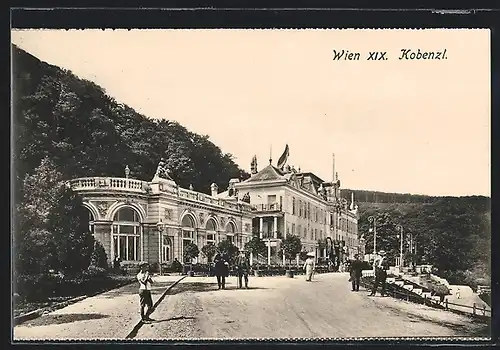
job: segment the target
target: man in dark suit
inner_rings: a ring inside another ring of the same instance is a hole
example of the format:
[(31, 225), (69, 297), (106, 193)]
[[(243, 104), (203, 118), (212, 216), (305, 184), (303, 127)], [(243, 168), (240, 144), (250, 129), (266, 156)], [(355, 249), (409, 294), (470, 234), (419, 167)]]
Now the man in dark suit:
[(386, 256), (385, 251), (381, 250), (379, 253), (380, 257), (374, 261), (375, 276), (375, 280), (373, 286), (370, 296), (375, 296), (378, 286), (381, 285), (381, 296), (385, 296), (386, 283), (388, 266), (388, 262)]
[(354, 258), (355, 258), (352, 262), (350, 266), (350, 280), (352, 284), (352, 291), (359, 291), (359, 287), (360, 281), (362, 274), (362, 270), (363, 266), (362, 262), (359, 258), (359, 254), (355, 254)]
[(238, 288), (242, 288), (243, 286), (243, 280), (244, 278), (245, 288), (248, 288), (248, 277), (250, 268), (250, 264), (249, 260), (246, 255), (244, 250), (240, 250), (240, 254), (237, 259), (236, 262), (237, 271), (238, 279)]
[(217, 280), (218, 285), (218, 289), (225, 289), (225, 280), (228, 274), (229, 265), (228, 263), (222, 254), (218, 253), (217, 253), (214, 258), (215, 272)]

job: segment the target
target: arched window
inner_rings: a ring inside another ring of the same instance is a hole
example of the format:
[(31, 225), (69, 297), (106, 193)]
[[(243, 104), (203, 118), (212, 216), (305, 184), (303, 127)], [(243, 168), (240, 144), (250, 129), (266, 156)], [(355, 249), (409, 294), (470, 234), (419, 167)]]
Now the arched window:
[[(193, 218), (189, 215), (185, 215), (181, 222), (183, 243), (182, 250), (184, 250), (184, 247), (186, 243), (194, 241), (194, 237), (195, 225)], [(190, 259), (188, 259), (183, 262), (187, 263), (190, 263)]]
[(207, 244), (211, 243), (214, 244), (215, 244), (216, 238), (216, 224), (214, 220), (215, 219), (209, 218), (211, 219), (207, 220), (206, 227), (206, 234)]
[(226, 226), (226, 234), (227, 240), (228, 240), (234, 244), (234, 237), (236, 232), (236, 228), (232, 222), (229, 222)]
[(123, 207), (117, 211), (113, 218), (112, 233), (113, 238), (114, 256), (119, 257), (123, 260), (137, 261), (141, 259), (141, 240), (140, 240), (142, 227), (141, 227), (139, 214), (135, 209), (128, 207)]
[(94, 219), (95, 220), (94, 216), (90, 210), (88, 210), (88, 214), (89, 232), (93, 234), (95, 233)]
[(168, 262), (172, 260), (171, 254), (172, 252), (172, 243), (169, 237), (165, 235), (162, 238), (162, 262)]

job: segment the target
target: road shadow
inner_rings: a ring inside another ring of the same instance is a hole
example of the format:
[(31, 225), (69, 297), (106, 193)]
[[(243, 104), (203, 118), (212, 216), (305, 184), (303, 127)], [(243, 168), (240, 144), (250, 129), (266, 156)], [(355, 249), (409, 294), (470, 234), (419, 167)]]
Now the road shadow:
[(195, 320), (196, 318), (197, 317), (187, 316), (174, 316), (176, 317), (172, 317), (164, 319), (158, 319), (160, 320), (154, 319), (155, 320), (148, 322), (154, 324), (159, 323), (172, 321), (181, 320)]
[[(103, 298), (110, 299), (121, 296), (139, 294), (139, 284), (137, 283), (117, 290), (112, 290), (98, 296)], [(173, 282), (157, 282), (152, 286), (151, 293), (153, 295), (158, 295), (163, 293)]]
[(79, 314), (73, 313), (75, 314), (53, 314), (45, 315), (25, 323), (31, 326), (55, 325), (60, 324), (71, 323), (79, 321), (93, 320), (96, 319), (108, 318), (110, 316), (104, 314), (92, 313)]
[[(204, 292), (219, 291), (217, 283), (195, 282), (184, 282), (179, 284), (178, 284), (168, 292), (168, 295), (174, 295), (186, 292)], [(255, 287), (251, 287), (251, 286), (247, 289), (243, 288), (239, 288), (235, 285), (226, 285), (225, 290), (258, 290), (267, 289), (269, 288)]]

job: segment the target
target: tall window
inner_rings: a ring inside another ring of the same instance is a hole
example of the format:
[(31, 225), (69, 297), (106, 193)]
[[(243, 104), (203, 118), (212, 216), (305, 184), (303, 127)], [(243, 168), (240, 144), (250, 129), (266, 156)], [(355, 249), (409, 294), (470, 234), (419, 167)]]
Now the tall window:
[(95, 220), (93, 215), (91, 211), (89, 209), (88, 213), (89, 229), (90, 234), (91, 233), (94, 234), (95, 232), (94, 220)]
[(140, 238), (142, 229), (138, 213), (133, 209), (129, 207), (122, 207), (115, 215), (113, 219), (112, 232), (114, 252), (114, 257), (119, 257), (123, 260), (137, 261), (141, 259), (141, 242)]
[(172, 260), (171, 251), (172, 247), (170, 238), (168, 237), (169, 236), (163, 235), (162, 242), (162, 262), (168, 262)]
[(292, 223), (292, 235), (295, 235), (295, 223)]
[(235, 237), (236, 229), (233, 223), (231, 222), (229, 222), (226, 227), (226, 232), (227, 240), (228, 240), (234, 244), (235, 242)]
[(300, 199), (299, 201), (299, 217), (302, 217), (303, 213), (302, 201)]
[(215, 223), (213, 219), (209, 219), (207, 222), (206, 227), (206, 236), (207, 244), (211, 244), (209, 243), (215, 244), (216, 240), (216, 227)]
[(296, 215), (296, 202), (295, 197), (292, 197), (292, 215)]
[[(182, 231), (182, 250), (184, 250), (184, 246), (188, 243), (194, 241), (194, 237), (195, 225), (193, 220), (190, 215), (185, 215), (181, 223)], [(192, 262), (188, 259), (184, 258), (183, 259), (185, 263), (189, 263)]]

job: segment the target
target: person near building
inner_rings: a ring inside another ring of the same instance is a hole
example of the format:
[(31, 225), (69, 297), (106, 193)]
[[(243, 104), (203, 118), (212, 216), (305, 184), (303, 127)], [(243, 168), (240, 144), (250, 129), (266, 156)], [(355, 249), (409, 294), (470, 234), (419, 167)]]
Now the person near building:
[(222, 254), (218, 253), (214, 256), (214, 267), (218, 285), (218, 289), (225, 289), (226, 278), (228, 274), (229, 270), (229, 265), (228, 263)]
[(375, 279), (372, 290), (369, 296), (375, 296), (378, 286), (381, 285), (381, 296), (385, 296), (386, 283), (388, 266), (388, 262), (386, 256), (385, 251), (381, 250), (379, 253), (379, 258), (375, 259), (374, 263), (375, 275)]
[[(146, 261), (140, 264), (140, 270), (137, 276), (139, 283), (140, 311), (142, 321), (152, 321), (149, 315), (152, 310), (153, 304), (151, 294), (151, 285), (153, 282), (149, 272), (149, 265)], [(147, 306), (147, 312), (144, 311)]]
[(307, 253), (307, 258), (305, 262), (303, 267), (305, 271), (306, 277), (306, 281), (312, 281), (312, 277), (315, 269), (315, 266), (314, 253), (310, 252), (311, 253)]
[(352, 291), (359, 291), (360, 280), (362, 275), (363, 263), (359, 258), (359, 254), (355, 254), (354, 256), (354, 260), (351, 262), (350, 267), (350, 279), (352, 286)]
[(238, 280), (238, 288), (242, 288), (243, 286), (243, 279), (245, 284), (245, 288), (248, 288), (248, 277), (250, 269), (250, 263), (248, 258), (246, 255), (244, 250), (240, 250), (240, 253), (236, 261), (237, 274)]

